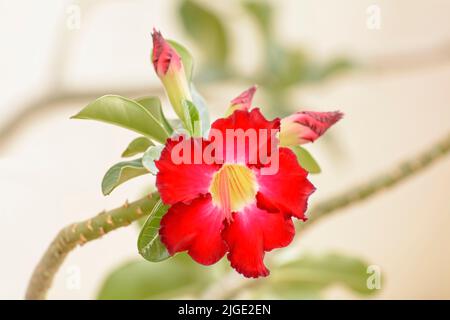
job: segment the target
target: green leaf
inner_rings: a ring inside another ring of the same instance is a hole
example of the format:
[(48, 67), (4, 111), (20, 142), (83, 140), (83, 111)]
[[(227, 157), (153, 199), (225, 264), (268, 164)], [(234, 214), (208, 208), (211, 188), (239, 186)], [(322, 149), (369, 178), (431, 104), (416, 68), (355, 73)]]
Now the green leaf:
[(106, 95), (95, 100), (74, 116), (71, 118), (96, 120), (120, 126), (137, 132), (143, 135), (158, 141), (164, 143), (170, 134), (162, 124), (143, 106), (138, 102), (116, 95)]
[(200, 265), (195, 262), (186, 254), (178, 254), (169, 260), (156, 264), (152, 264), (142, 260), (136, 261), (131, 261), (118, 267), (106, 276), (97, 295), (97, 299), (112, 300), (172, 299), (189, 296), (197, 293), (206, 286), (211, 277), (210, 267), (205, 267)]
[(309, 56), (303, 51), (299, 49), (293, 49), (273, 46), (271, 60), (272, 67), (277, 76), (273, 79), (280, 88), (287, 88), (306, 80), (311, 72), (313, 65)]
[(193, 75), (194, 62), (193, 58), (190, 52), (182, 45), (172, 40), (168, 40), (168, 41), (173, 48), (181, 57), (182, 62), (185, 70), (187, 80), (191, 83)]
[(173, 129), (163, 113), (162, 106), (159, 98), (157, 97), (143, 97), (135, 100), (140, 104), (151, 113), (151, 114), (165, 129), (169, 135), (173, 133)]
[(180, 13), (184, 27), (193, 40), (197, 42), (198, 47), (203, 50), (204, 58), (207, 59), (207, 64), (218, 67), (225, 65), (227, 58), (229, 49), (228, 44), (228, 40), (225, 28), (222, 22), (216, 14), (200, 5), (195, 1), (189, 0), (185, 0), (181, 2)]
[(369, 276), (367, 272), (368, 268), (368, 264), (360, 259), (339, 254), (331, 253), (323, 256), (309, 255), (305, 255), (298, 259), (284, 265), (271, 274), (271, 285), (282, 291), (286, 290), (294, 293), (297, 289), (304, 291), (307, 287), (311, 291), (322, 291), (332, 285), (342, 285), (357, 293), (366, 295), (374, 293), (376, 290), (369, 289), (367, 285), (367, 280)]
[(205, 138), (208, 134), (208, 133), (210, 126), (210, 119), (209, 110), (204, 99), (201, 95), (197, 90), (193, 83), (191, 83), (191, 92), (194, 105), (196, 106), (198, 111), (201, 123), (202, 134)]
[(124, 157), (130, 157), (135, 155), (141, 153), (145, 152), (149, 147), (154, 145), (151, 140), (145, 137), (138, 137), (131, 141), (127, 148), (126, 149), (122, 154), (121, 156)]
[(344, 72), (356, 67), (356, 65), (350, 60), (344, 57), (338, 57), (333, 59), (328, 62), (323, 66), (319, 68), (317, 68), (318, 70), (312, 80), (319, 81), (336, 75), (337, 74)]
[(106, 173), (103, 179), (102, 184), (102, 191), (104, 195), (109, 195), (116, 187), (129, 180), (136, 177), (149, 173), (147, 169), (142, 165), (141, 159), (134, 159), (136, 160), (120, 162), (111, 167)]
[(242, 4), (245, 10), (251, 15), (255, 18), (265, 37), (269, 37), (270, 35), (272, 19), (272, 8), (268, 2), (259, 0), (257, 1), (252, 0), (248, 1), (243, 1)]
[(258, 280), (251, 293), (253, 298), (262, 299), (314, 299), (323, 298), (323, 292), (331, 286), (340, 285), (358, 294), (367, 295), (375, 293), (378, 290), (372, 290), (368, 288), (367, 281), (371, 275), (368, 270), (369, 265), (361, 259), (340, 254), (334, 253), (330, 253), (325, 255), (303, 255), (294, 260), (282, 263), (275, 268), (273, 267), (270, 277)]
[(296, 154), (298, 162), (305, 170), (312, 174), (317, 174), (321, 172), (321, 168), (313, 157), (305, 148), (298, 146), (293, 146), (295, 147), (291, 147), (292, 151)]
[(150, 146), (145, 152), (142, 158), (142, 163), (144, 167), (154, 175), (156, 175), (158, 171), (158, 170), (155, 164), (155, 160), (158, 160), (164, 147), (164, 145), (159, 145), (157, 146)]
[(181, 120), (179, 119), (170, 119), (169, 121), (171, 125), (174, 129), (175, 132), (180, 132), (184, 130), (183, 124)]
[(187, 100), (183, 100), (183, 108), (185, 112), (185, 117), (186, 121), (187, 129), (193, 137), (201, 137), (202, 135), (202, 125), (199, 112), (197, 108), (193, 103), (193, 102)]
[(167, 211), (169, 207), (163, 204), (161, 200), (159, 200), (152, 210), (139, 235), (138, 240), (138, 250), (141, 256), (147, 260), (153, 262), (157, 262), (165, 260), (170, 257), (170, 256), (166, 248), (162, 243), (159, 236), (160, 221), (162, 217)]

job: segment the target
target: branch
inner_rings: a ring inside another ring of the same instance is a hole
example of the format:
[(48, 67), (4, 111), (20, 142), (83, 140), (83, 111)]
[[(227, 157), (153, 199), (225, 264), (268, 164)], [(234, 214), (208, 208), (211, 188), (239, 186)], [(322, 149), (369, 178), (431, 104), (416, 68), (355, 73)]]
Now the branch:
[(30, 280), (25, 297), (32, 300), (45, 299), (47, 292), (51, 285), (54, 277), (69, 252), (78, 246), (82, 246), (87, 242), (97, 239), (114, 230), (128, 225), (142, 217), (150, 213), (153, 207), (159, 199), (159, 195), (154, 193), (132, 203), (125, 202), (122, 206), (106, 212), (102, 212), (93, 218), (77, 223), (72, 224), (62, 229), (52, 242), (36, 267)]
[(386, 172), (378, 174), (367, 182), (356, 186), (324, 201), (319, 203), (314, 207), (310, 211), (308, 222), (302, 225), (302, 229), (308, 226), (335, 211), (360, 202), (396, 185), (400, 182), (426, 168), (436, 161), (450, 152), (450, 132), (446, 137), (435, 143), (427, 150), (404, 162), (399, 164)]

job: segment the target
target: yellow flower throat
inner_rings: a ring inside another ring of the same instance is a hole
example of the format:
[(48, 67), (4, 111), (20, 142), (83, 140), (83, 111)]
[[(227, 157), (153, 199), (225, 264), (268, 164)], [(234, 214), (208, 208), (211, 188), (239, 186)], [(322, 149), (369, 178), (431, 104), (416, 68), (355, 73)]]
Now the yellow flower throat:
[(257, 185), (255, 176), (252, 170), (247, 167), (248, 166), (237, 164), (224, 164), (221, 169), (214, 174), (209, 190), (211, 194), (213, 203), (224, 210), (229, 219), (231, 212), (235, 212), (240, 210), (254, 201), (257, 191)]

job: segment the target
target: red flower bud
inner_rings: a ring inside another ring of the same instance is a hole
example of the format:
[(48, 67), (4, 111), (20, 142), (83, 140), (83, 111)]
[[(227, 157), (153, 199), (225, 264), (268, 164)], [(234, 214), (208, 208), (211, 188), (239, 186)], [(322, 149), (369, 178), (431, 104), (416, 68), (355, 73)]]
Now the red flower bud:
[(153, 46), (152, 61), (156, 72), (159, 77), (164, 77), (169, 71), (170, 68), (172, 72), (179, 70), (182, 66), (181, 59), (178, 54), (163, 37), (161, 33), (154, 28), (152, 35), (153, 41)]
[(279, 138), (281, 146), (291, 146), (313, 142), (327, 131), (327, 129), (337, 122), (344, 116), (340, 111), (328, 112), (320, 112), (304, 111), (302, 112), (298, 112), (281, 120), (281, 126)]
[(255, 85), (243, 92), (237, 97), (232, 100), (230, 105), (226, 113), (226, 116), (230, 115), (236, 110), (243, 110), (248, 111), (252, 106), (252, 101), (257, 88), (257, 86)]
[(154, 29), (152, 34), (153, 42), (152, 62), (155, 70), (158, 76), (161, 80), (167, 93), (169, 99), (175, 111), (180, 119), (184, 121), (183, 101), (188, 100), (192, 101), (192, 99), (189, 87), (182, 61), (180, 56), (163, 37), (160, 32)]

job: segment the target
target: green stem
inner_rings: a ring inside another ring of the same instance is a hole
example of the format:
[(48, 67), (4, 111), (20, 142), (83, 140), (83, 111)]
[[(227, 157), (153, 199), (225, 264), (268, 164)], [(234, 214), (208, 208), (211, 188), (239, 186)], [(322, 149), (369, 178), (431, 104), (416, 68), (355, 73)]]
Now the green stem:
[(140, 218), (148, 214), (159, 199), (159, 195), (156, 192), (143, 198), (131, 203), (126, 202), (122, 206), (112, 210), (99, 213), (97, 216), (87, 220), (69, 225), (61, 230), (50, 245), (33, 272), (26, 293), (26, 299), (30, 299), (34, 300), (41, 299), (45, 299), (47, 292), (51, 285), (54, 277), (68, 253), (78, 246), (82, 246), (87, 242), (97, 239), (110, 232), (121, 227), (127, 226)]

